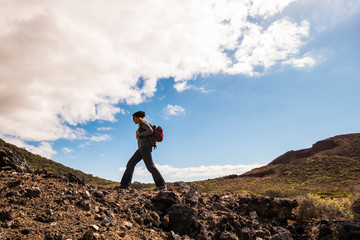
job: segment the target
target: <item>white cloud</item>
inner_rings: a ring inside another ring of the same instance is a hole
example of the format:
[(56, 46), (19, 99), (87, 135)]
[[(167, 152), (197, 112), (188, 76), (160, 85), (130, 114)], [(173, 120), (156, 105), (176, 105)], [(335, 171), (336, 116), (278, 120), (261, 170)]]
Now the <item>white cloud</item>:
[(96, 129), (99, 131), (109, 131), (113, 128), (109, 127), (100, 127)]
[(257, 75), (262, 73), (254, 70), (258, 66), (262, 67), (266, 70), (273, 66), (279, 62), (286, 62), (289, 57), (292, 57), (299, 53), (299, 48), (303, 43), (301, 39), (309, 35), (309, 23), (306, 21), (301, 22), (301, 24), (297, 24), (286, 18), (273, 22), (267, 29), (255, 24), (248, 24), (247, 31), (244, 35), (244, 39), (238, 47), (234, 55), (237, 61), (232, 67), (227, 70), (229, 73), (236, 74)]
[(104, 134), (102, 135), (95, 135), (90, 137), (89, 140), (94, 142), (98, 142), (111, 140), (111, 138), (108, 134)]
[(172, 105), (168, 104), (163, 110), (166, 117), (173, 116), (178, 116), (182, 114), (185, 114), (185, 109), (182, 107), (178, 105)]
[[(254, 168), (264, 166), (259, 164), (239, 165), (219, 165), (205, 166), (182, 168), (178, 168), (167, 165), (160, 165), (156, 164), (156, 166), (163, 176), (168, 181), (191, 180), (197, 180), (210, 178), (214, 178), (228, 175), (233, 174), (241, 174), (245, 172), (249, 171)], [(151, 175), (144, 166), (135, 167), (134, 176), (143, 177), (147, 177)], [(121, 173), (125, 171), (125, 168), (120, 168), (119, 171)]]
[(57, 152), (53, 149), (52, 144), (53, 143), (45, 142), (41, 142), (36, 146), (30, 145), (26, 143), (22, 140), (21, 139), (7, 136), (4, 136), (2, 137), (4, 141), (11, 143), (17, 146), (18, 147), (26, 149), (26, 150), (39, 155), (43, 157), (49, 158), (49, 159), (53, 157), (53, 156), (57, 154)]
[[(304, 39), (309, 35), (309, 23), (305, 21), (298, 23), (287, 17), (275, 20), (271, 18), (282, 12), (293, 0), (273, 1), (257, 0), (253, 1), (179, 0), (156, 2), (150, 0), (140, 1), (96, 0), (85, 3), (79, 0), (69, 1), (24, 1), (2, 0), (0, 11), (0, 136), (12, 136), (27, 141), (54, 141), (58, 139), (88, 139), (86, 130), (76, 127), (80, 124), (98, 120), (115, 121), (116, 114), (126, 114), (125, 110), (118, 107), (118, 103), (129, 104), (138, 104), (155, 95), (158, 79), (173, 77), (175, 81), (175, 88), (180, 91), (195, 87), (187, 84), (198, 75), (205, 76), (218, 73), (254, 75), (258, 74), (254, 69), (259, 66), (267, 69), (278, 63), (291, 63), (288, 59), (296, 59)], [(234, 56), (228, 56), (226, 50), (235, 52)], [(181, 108), (175, 110), (175, 115), (183, 113)], [(269, 27), (261, 26), (265, 22)], [(96, 141), (97, 137), (92, 137), (92, 141)], [(206, 92), (202, 87), (197, 89)]]
[(72, 149), (64, 147), (63, 149), (62, 147), (62, 150), (63, 152), (69, 154), (67, 153), (71, 153), (74, 151)]
[(295, 58), (287, 60), (285, 63), (288, 64), (292, 65), (297, 68), (312, 67), (316, 64), (316, 60), (313, 57), (309, 56), (305, 56), (301, 58)]

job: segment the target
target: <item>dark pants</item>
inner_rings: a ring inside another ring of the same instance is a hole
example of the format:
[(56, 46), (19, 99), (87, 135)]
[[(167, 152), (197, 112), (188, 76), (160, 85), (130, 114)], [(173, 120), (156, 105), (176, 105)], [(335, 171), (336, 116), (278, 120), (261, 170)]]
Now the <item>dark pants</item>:
[(158, 170), (155, 166), (153, 162), (151, 153), (152, 151), (152, 147), (150, 146), (144, 146), (137, 150), (128, 162), (124, 173), (121, 182), (121, 186), (130, 186), (134, 170), (136, 164), (142, 160), (144, 160), (147, 170), (151, 173), (155, 183), (157, 187), (165, 186), (165, 182), (163, 178)]

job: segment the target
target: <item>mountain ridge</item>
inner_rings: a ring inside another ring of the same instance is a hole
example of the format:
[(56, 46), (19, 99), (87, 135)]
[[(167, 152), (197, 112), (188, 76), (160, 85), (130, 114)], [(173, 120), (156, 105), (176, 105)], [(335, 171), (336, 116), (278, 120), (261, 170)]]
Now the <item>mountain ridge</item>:
[(324, 195), (335, 196), (345, 196), (351, 193), (355, 189), (360, 187), (360, 133), (339, 135), (316, 142), (312, 147), (295, 151), (289, 151), (276, 158), (268, 164), (262, 167), (253, 169), (240, 175), (231, 175), (215, 179), (195, 182), (201, 191), (211, 191), (252, 192), (258, 194), (269, 194), (291, 196), (309, 193), (320, 193)]

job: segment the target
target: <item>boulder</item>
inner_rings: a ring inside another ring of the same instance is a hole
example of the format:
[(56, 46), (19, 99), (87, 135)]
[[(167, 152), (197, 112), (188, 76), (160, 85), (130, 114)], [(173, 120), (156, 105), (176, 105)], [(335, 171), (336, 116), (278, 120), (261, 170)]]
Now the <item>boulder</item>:
[(325, 221), (321, 221), (319, 224), (318, 229), (319, 227), (319, 233), (317, 239), (359, 239), (360, 235), (360, 222), (348, 221), (330, 221), (332, 222)]
[(197, 212), (193, 209), (192, 208), (185, 205), (179, 204), (174, 204), (168, 209), (167, 214), (169, 215), (169, 219), (168, 230), (172, 231), (171, 230), (180, 235), (187, 235), (193, 238), (200, 233), (203, 229), (204, 228), (200, 222), (197, 217)]
[(253, 197), (251, 198), (240, 198), (238, 203), (242, 206), (241, 208), (245, 214), (249, 215), (252, 211), (256, 211), (257, 215), (261, 218), (275, 219), (282, 223), (286, 223), (291, 216), (292, 210), (299, 205), (296, 200), (279, 199), (275, 199), (267, 197)]
[(26, 189), (26, 191), (24, 196), (27, 197), (32, 198), (36, 198), (40, 196), (41, 194), (41, 189), (38, 187), (33, 187), (29, 189)]
[(84, 185), (85, 183), (85, 182), (84, 178), (75, 174), (71, 173), (68, 173), (64, 175), (65, 180), (70, 182), (79, 184)]
[(10, 167), (15, 170), (19, 172), (30, 172), (32, 171), (30, 167), (27, 164), (25, 159), (17, 152), (10, 149), (7, 149), (3, 148), (5, 149), (0, 149), (0, 167)]
[(156, 206), (160, 211), (164, 211), (165, 210), (174, 204), (178, 203), (180, 202), (179, 198), (176, 194), (176, 193), (169, 191), (160, 191), (155, 198), (152, 199), (152, 200)]

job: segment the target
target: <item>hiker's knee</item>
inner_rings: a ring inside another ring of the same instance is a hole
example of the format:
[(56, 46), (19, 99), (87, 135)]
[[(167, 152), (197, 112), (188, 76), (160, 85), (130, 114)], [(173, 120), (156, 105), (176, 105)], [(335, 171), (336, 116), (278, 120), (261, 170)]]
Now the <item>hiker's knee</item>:
[(134, 169), (136, 165), (136, 163), (132, 161), (129, 161), (127, 164), (126, 168), (129, 169)]

